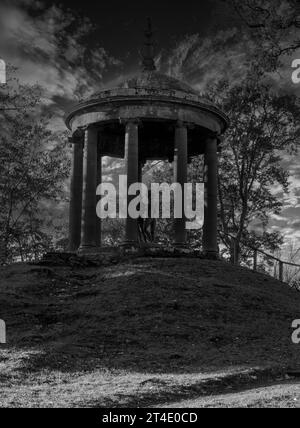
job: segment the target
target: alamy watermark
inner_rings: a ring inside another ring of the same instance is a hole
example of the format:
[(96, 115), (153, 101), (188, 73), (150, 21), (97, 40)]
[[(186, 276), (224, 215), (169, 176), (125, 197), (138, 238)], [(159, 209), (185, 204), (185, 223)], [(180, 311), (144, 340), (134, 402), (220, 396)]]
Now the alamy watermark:
[(128, 217), (135, 219), (141, 218), (145, 219), (149, 218), (156, 219), (171, 219), (172, 197), (173, 196), (174, 219), (182, 218), (186, 218), (186, 229), (190, 230), (195, 229), (199, 229), (203, 226), (204, 218), (204, 183), (188, 183), (183, 186), (178, 183), (169, 184), (165, 183), (160, 184), (156, 183), (151, 183), (150, 190), (144, 183), (135, 183), (127, 187), (127, 175), (119, 175), (119, 189), (117, 190), (115, 185), (111, 183), (103, 183), (98, 186), (97, 193), (101, 198), (97, 205), (97, 216), (102, 219), (110, 218), (114, 219), (117, 218), (124, 219)]
[(6, 65), (5, 61), (0, 58), (0, 84), (6, 84)]
[(292, 74), (292, 82), (295, 84), (299, 84), (300, 82), (300, 59), (295, 59), (292, 63), (292, 68), (295, 68), (295, 70)]
[(6, 323), (2, 320), (0, 320), (0, 344), (6, 344)]
[(292, 324), (292, 329), (294, 330), (292, 336), (292, 340), (293, 344), (298, 345), (300, 344), (300, 319), (296, 319), (298, 320), (294, 320)]

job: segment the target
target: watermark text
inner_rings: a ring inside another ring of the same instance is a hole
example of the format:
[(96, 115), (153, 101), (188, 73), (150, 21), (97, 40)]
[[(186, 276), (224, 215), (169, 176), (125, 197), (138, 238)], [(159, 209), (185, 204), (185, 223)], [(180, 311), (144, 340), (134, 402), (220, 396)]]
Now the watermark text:
[(295, 59), (292, 63), (292, 68), (295, 68), (294, 72), (292, 74), (292, 82), (295, 84), (300, 84), (300, 59)]
[(186, 229), (191, 230), (199, 229), (203, 226), (204, 220), (204, 183), (187, 183), (183, 185), (176, 183), (171, 184), (165, 183), (160, 184), (156, 183), (151, 183), (150, 190), (144, 183), (135, 183), (127, 187), (127, 175), (119, 175), (119, 189), (117, 190), (115, 185), (111, 183), (103, 183), (98, 186), (96, 195), (101, 196), (96, 209), (98, 217), (102, 219), (110, 218), (114, 219), (118, 217), (122, 219), (129, 217), (133, 219), (144, 218), (161, 219), (170, 219), (172, 216), (172, 207), (174, 219), (186, 218)]
[(6, 323), (2, 320), (0, 320), (0, 344), (6, 344)]
[(0, 84), (6, 84), (6, 65), (5, 61), (0, 58)]
[(294, 330), (292, 336), (292, 340), (293, 344), (298, 345), (300, 344), (300, 319), (296, 320), (294, 320), (292, 324), (292, 329)]

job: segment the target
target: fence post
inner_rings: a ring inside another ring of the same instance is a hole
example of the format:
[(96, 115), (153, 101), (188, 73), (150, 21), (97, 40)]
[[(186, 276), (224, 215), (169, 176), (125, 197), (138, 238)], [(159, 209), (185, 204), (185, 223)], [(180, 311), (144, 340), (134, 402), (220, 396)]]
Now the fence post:
[(279, 279), (282, 283), (283, 281), (283, 273), (284, 263), (281, 261), (279, 261)]
[(257, 271), (258, 254), (258, 253), (257, 249), (254, 250), (253, 261), (253, 270), (256, 271)]
[(238, 246), (236, 238), (234, 238), (233, 241), (233, 259), (234, 265), (238, 265)]
[(5, 241), (0, 240), (0, 265), (4, 264), (6, 260), (6, 248), (4, 242)]

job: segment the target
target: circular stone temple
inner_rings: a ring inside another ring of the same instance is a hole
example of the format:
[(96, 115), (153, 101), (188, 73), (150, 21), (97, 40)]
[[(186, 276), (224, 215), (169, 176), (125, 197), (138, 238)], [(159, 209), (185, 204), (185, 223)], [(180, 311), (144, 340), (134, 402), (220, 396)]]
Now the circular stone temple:
[[(174, 182), (184, 185), (187, 181), (187, 166), (193, 156), (204, 155), (205, 173), (205, 206), (203, 238), (203, 249), (206, 254), (216, 255), (218, 251), (217, 238), (217, 157), (220, 138), (228, 126), (228, 120), (225, 114), (212, 103), (203, 98), (188, 85), (172, 77), (157, 72), (155, 68), (151, 26), (149, 22), (142, 54), (143, 60), (143, 70), (135, 76), (123, 82), (115, 88), (101, 91), (89, 99), (77, 105), (67, 114), (66, 121), (68, 128), (72, 131), (73, 159), (70, 202), (70, 234), (69, 239), (71, 251), (95, 252), (101, 245), (101, 221), (96, 216), (96, 188), (102, 181), (102, 156), (126, 159), (128, 189), (132, 183), (142, 182), (141, 169), (147, 160), (167, 160), (174, 164)], [(138, 246), (138, 220), (127, 217), (124, 243), (131, 246)], [(186, 237), (185, 226), (185, 218), (174, 220), (175, 238), (174, 244), (184, 246)]]

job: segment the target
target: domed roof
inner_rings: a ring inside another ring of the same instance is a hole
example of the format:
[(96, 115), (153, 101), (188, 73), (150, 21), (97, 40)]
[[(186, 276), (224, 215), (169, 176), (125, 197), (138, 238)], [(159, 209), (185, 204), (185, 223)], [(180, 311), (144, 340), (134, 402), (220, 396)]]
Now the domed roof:
[(143, 89), (157, 91), (179, 91), (191, 95), (199, 95), (198, 93), (185, 83), (177, 79), (170, 76), (159, 73), (156, 69), (154, 58), (154, 51), (153, 34), (151, 21), (148, 17), (148, 27), (145, 32), (145, 42), (141, 52), (142, 59), (143, 71), (118, 85), (118, 89)]
[(156, 90), (181, 91), (187, 94), (198, 95), (200, 94), (187, 84), (177, 79), (167, 75), (162, 74), (154, 70), (145, 70), (140, 73), (124, 81), (118, 85), (118, 88), (125, 89), (139, 89)]
[(154, 119), (189, 122), (211, 130), (215, 132), (224, 132), (228, 125), (228, 119), (225, 114), (210, 101), (206, 99), (189, 85), (175, 78), (157, 71), (154, 58), (154, 44), (152, 39), (153, 33), (150, 19), (148, 22), (148, 27), (145, 33), (145, 43), (140, 53), (142, 58), (142, 70), (138, 73), (120, 83), (115, 87), (103, 89), (88, 99), (83, 101), (72, 109), (65, 119), (68, 127), (84, 126), (88, 123), (95, 123), (127, 120), (131, 117), (138, 118)]

